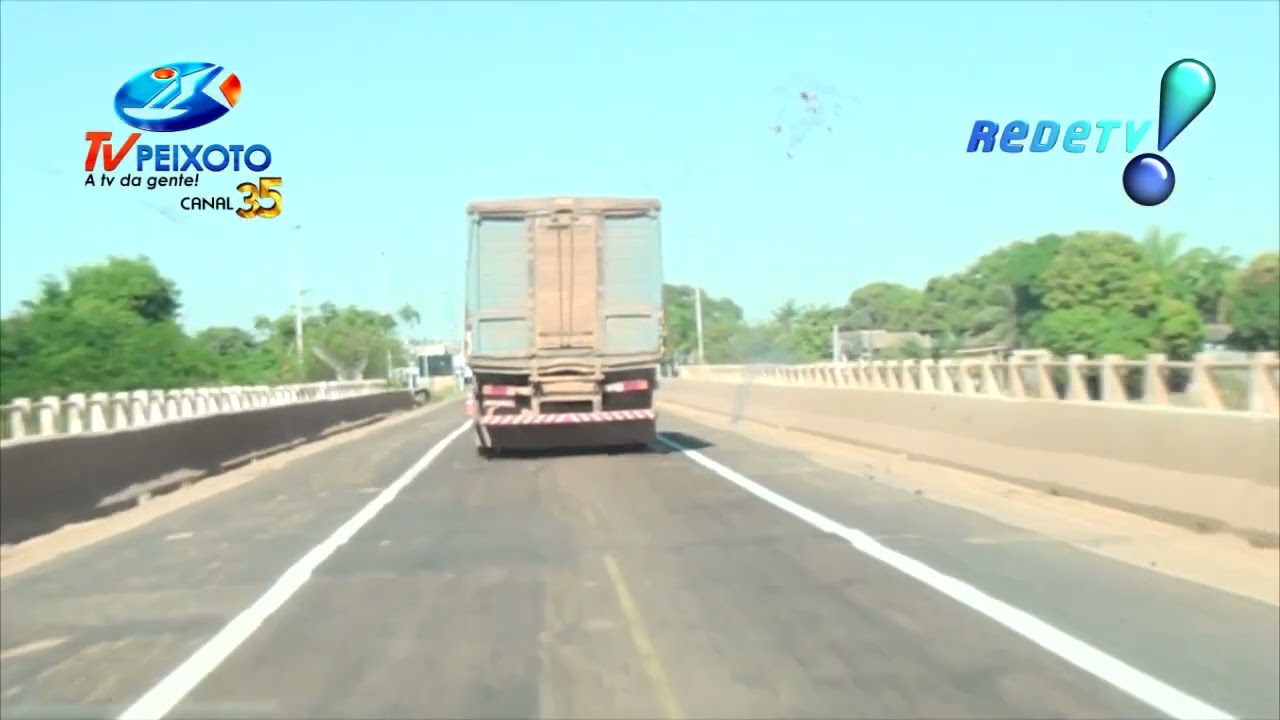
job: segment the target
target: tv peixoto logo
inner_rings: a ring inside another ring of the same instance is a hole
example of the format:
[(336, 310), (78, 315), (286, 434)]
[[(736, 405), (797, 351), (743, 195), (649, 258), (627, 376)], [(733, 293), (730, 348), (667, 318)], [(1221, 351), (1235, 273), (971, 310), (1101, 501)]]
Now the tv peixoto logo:
[(148, 69), (138, 73), (125, 82), (116, 93), (114, 103), (115, 112), (122, 121), (137, 129), (156, 132), (175, 132), (193, 129), (212, 123), (222, 117), (239, 102), (241, 84), (238, 76), (221, 66), (205, 62), (177, 62)]
[[(86, 131), (85, 140), (90, 143), (85, 159), (85, 186), (118, 187), (199, 187), (201, 173), (239, 172), (245, 170), (257, 173), (265, 172), (272, 165), (272, 153), (265, 144), (140, 144), (143, 133), (134, 131), (117, 144), (112, 142), (113, 131)], [(242, 88), (240, 77), (223, 66), (207, 62), (181, 61), (148, 68), (130, 77), (116, 92), (113, 105), (117, 118), (140, 132), (175, 133), (203, 127), (217, 121), (239, 104)], [(234, 210), (241, 217), (277, 217), (281, 211), (280, 177), (259, 177), (253, 182), (240, 182), (235, 189), (243, 195), (241, 207), (236, 207), (232, 197), (184, 197), (179, 204), (184, 210), (207, 209)], [(118, 179), (112, 175), (131, 153), (134, 159), (126, 167), (133, 171)], [(104, 172), (97, 176), (93, 175), (100, 161)]]

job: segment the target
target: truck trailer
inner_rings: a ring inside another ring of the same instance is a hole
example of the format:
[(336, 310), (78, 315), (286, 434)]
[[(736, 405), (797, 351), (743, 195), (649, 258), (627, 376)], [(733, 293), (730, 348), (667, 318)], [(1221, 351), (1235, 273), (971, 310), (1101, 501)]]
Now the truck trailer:
[(651, 199), (573, 197), (474, 202), (467, 207), (469, 223), (464, 350), (473, 377), (465, 403), (474, 427), (477, 453), (487, 458), (506, 450), (606, 447), (639, 448), (656, 439), (655, 391), (664, 350), (663, 281), (659, 201)]

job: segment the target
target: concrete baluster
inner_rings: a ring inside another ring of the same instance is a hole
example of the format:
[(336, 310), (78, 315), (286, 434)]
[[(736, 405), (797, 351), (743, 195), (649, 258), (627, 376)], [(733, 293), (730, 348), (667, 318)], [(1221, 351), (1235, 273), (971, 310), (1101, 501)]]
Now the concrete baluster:
[(1143, 402), (1150, 405), (1166, 406), (1170, 404), (1170, 400), (1167, 383), (1164, 376), (1164, 371), (1167, 364), (1167, 356), (1161, 353), (1147, 354), (1144, 360), (1143, 381)]
[(1087, 358), (1082, 354), (1073, 354), (1068, 356), (1067, 361), (1068, 387), (1066, 399), (1072, 401), (1086, 401), (1090, 399), (1083, 372)]
[(952, 394), (956, 393), (956, 388), (954, 370), (956, 366), (956, 360), (952, 358), (943, 358), (938, 361), (938, 391), (943, 393)]
[(1125, 361), (1124, 356), (1116, 354), (1103, 355), (1101, 362), (1101, 398), (1102, 402), (1119, 403), (1124, 403), (1128, 401), (1127, 393), (1125, 389), (1122, 373), (1122, 367)]
[(1023, 374), (1025, 363), (1023, 356), (1019, 355), (1012, 355), (1004, 363), (1006, 370), (1007, 377), (1005, 391), (1005, 396), (1014, 399), (1024, 399), (1027, 395)]
[(8, 439), (19, 439), (27, 437), (30, 432), (30, 420), (32, 413), (32, 404), (29, 398), (15, 398), (12, 403), (8, 416)]
[(974, 385), (972, 371), (972, 361), (965, 359), (960, 359), (956, 365), (958, 373), (958, 390), (961, 395), (971, 396), (977, 394), (976, 389)]
[(905, 359), (900, 362), (901, 371), (900, 384), (902, 390), (910, 392), (918, 391), (918, 385), (916, 373), (918, 369), (918, 361), (914, 359)]
[(1280, 361), (1280, 353), (1272, 352), (1255, 353), (1249, 358), (1248, 377), (1248, 410), (1257, 413), (1276, 414), (1280, 413), (1280, 399), (1274, 374), (1277, 365)]
[(111, 394), (111, 429), (121, 429), (129, 427), (131, 423), (132, 401), (130, 393), (122, 391)]
[(63, 411), (65, 422), (65, 434), (78, 434), (84, 432), (86, 423), (87, 400), (84, 393), (75, 393), (68, 396), (64, 404)]
[(164, 416), (166, 420), (177, 419), (183, 417), (181, 405), (181, 395), (179, 391), (173, 390), (162, 391), (162, 400), (164, 411)]
[(892, 360), (883, 362), (884, 373), (885, 389), (898, 390), (902, 389), (901, 380), (901, 376), (902, 368), (901, 361), (895, 360)]
[(204, 416), (211, 413), (211, 390), (207, 388), (199, 388), (194, 391), (192, 400), (193, 406), (193, 413), (197, 416)]
[(931, 357), (917, 361), (918, 373), (918, 387), (919, 391), (929, 393), (937, 392), (937, 388), (935, 379), (936, 363)]
[(43, 437), (59, 434), (61, 417), (62, 403), (61, 399), (55, 396), (46, 396), (40, 399), (38, 410), (38, 434)]
[(1032, 359), (1034, 377), (1036, 378), (1036, 397), (1045, 400), (1058, 400), (1059, 396), (1054, 382), (1051, 370), (1051, 357), (1046, 351), (1035, 355)]
[(195, 398), (198, 390), (189, 388), (178, 391), (178, 408), (179, 416), (183, 418), (191, 418), (197, 415)]
[(106, 432), (110, 427), (108, 423), (108, 412), (110, 408), (111, 400), (108, 393), (98, 392), (91, 395), (88, 400), (88, 414), (87, 423), (89, 432)]
[(844, 363), (839, 369), (839, 373), (841, 378), (840, 382), (842, 387), (852, 388), (857, 387), (857, 383), (856, 368)]
[(1200, 407), (1209, 410), (1222, 410), (1224, 405), (1216, 379), (1212, 375), (1210, 366), (1212, 358), (1211, 354), (1202, 352), (1194, 355), (1192, 361), (1192, 374), (1191, 383), (1197, 390)]
[(994, 357), (988, 357), (981, 360), (979, 368), (981, 386), (981, 391), (983, 395), (1001, 397), (1005, 395), (1005, 391), (1003, 390), (994, 370), (994, 366), (997, 361)]
[(164, 391), (158, 390), (147, 391), (147, 408), (146, 412), (149, 424), (154, 424), (164, 422), (168, 417), (165, 406), (166, 400), (166, 395)]

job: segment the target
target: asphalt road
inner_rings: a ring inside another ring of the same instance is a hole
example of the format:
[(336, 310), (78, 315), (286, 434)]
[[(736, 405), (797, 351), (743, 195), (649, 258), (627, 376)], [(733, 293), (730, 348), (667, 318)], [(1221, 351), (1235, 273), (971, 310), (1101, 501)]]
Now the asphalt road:
[[(581, 454), (481, 461), (466, 434), (444, 447), (422, 473), (405, 473), (461, 422), (454, 406), (315, 454), (134, 530), (2, 580), (0, 589), (0, 713), (5, 718), (117, 716), (131, 705), (139, 717), (169, 709), (167, 717), (308, 718), (1141, 718), (1194, 714), (1197, 700), (1240, 718), (1280, 718), (1280, 621), (1277, 610), (1019, 532), (974, 515), (679, 419), (663, 418), (665, 437), (725, 466), (716, 471), (665, 445), (637, 455)], [(821, 531), (795, 513), (817, 510), (832, 526)], [(762, 498), (752, 481), (786, 498)]]

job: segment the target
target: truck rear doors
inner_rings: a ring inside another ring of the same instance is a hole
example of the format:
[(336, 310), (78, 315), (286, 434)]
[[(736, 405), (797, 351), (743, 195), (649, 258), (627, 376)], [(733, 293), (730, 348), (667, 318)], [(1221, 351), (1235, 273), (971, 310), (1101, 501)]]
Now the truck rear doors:
[(535, 218), (533, 231), (534, 316), (535, 348), (539, 354), (580, 354), (598, 349), (598, 303), (600, 290), (599, 265), (599, 215), (574, 216), (570, 213), (556, 213)]

